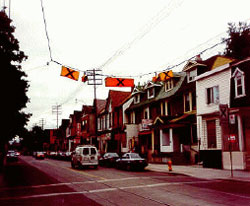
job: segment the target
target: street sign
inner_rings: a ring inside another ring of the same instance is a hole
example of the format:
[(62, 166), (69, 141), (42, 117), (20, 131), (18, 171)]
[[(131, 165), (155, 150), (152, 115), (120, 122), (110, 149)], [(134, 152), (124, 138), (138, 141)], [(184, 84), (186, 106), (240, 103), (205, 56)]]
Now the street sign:
[(228, 105), (226, 104), (221, 104), (219, 105), (220, 113), (220, 122), (223, 123), (228, 123)]
[(236, 141), (236, 135), (232, 134), (228, 137), (228, 141), (231, 143), (235, 143)]
[(235, 114), (230, 114), (229, 117), (229, 123), (231, 124), (235, 124), (236, 121)]
[(134, 79), (128, 78), (115, 78), (107, 77), (105, 80), (105, 86), (108, 87), (133, 87), (134, 85)]

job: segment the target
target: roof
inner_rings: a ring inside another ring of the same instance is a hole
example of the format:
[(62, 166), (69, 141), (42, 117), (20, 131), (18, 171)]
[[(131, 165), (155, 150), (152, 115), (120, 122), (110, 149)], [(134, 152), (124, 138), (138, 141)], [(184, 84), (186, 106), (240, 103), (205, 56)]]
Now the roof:
[(107, 100), (107, 104), (109, 103), (108, 100), (111, 100), (112, 104), (112, 108), (114, 108), (118, 106), (120, 106), (121, 103), (131, 95), (131, 92), (118, 91), (114, 90), (110, 90), (109, 93), (109, 95)]
[(104, 109), (106, 104), (106, 100), (98, 99), (96, 99), (97, 114), (98, 114)]
[(185, 79), (186, 75), (186, 73), (184, 72), (174, 72), (174, 77), (171, 78), (179, 78), (179, 79), (174, 87), (174, 88), (169, 91), (166, 92), (165, 90), (165, 86), (163, 84), (161, 87), (159, 92), (155, 98), (148, 99), (137, 104), (131, 105), (132, 106), (128, 109), (134, 109), (142, 106), (145, 105), (155, 102), (160, 101), (158, 100), (164, 99), (168, 97), (172, 96), (178, 91)]
[(211, 70), (212, 70), (223, 65), (231, 62), (235, 60), (232, 58), (221, 55), (217, 55), (213, 56), (210, 58), (201, 62), (206, 65), (207, 65), (208, 69)]
[[(178, 77), (180, 78), (177, 82), (173, 89), (170, 89), (172, 90), (166, 92), (165, 89), (165, 88), (163, 85), (162, 87), (157, 97), (156, 96), (156, 101), (167, 98), (174, 95), (180, 88), (185, 79), (186, 75), (186, 73), (184, 72), (178, 72)], [(177, 74), (176, 75), (177, 77)]]

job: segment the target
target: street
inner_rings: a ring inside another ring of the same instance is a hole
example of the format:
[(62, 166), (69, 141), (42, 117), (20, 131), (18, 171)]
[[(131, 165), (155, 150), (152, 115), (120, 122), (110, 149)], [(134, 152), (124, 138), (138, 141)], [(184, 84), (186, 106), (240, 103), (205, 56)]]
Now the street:
[(53, 160), (51, 159), (37, 160), (30, 156), (21, 156), (18, 162), (8, 163), (3, 174), (0, 174), (0, 205), (3, 206), (7, 205), (11, 206), (20, 205), (52, 205), (54, 206), (61, 205), (157, 205), (227, 205), (232, 206), (241, 205), (250, 205), (250, 183), (246, 182), (227, 180), (207, 180), (195, 178), (183, 175), (177, 175), (173, 173), (149, 171), (146, 167), (146, 171), (125, 171), (112, 168), (99, 167), (97, 170), (92, 168), (78, 169), (72, 169), (68, 161)]

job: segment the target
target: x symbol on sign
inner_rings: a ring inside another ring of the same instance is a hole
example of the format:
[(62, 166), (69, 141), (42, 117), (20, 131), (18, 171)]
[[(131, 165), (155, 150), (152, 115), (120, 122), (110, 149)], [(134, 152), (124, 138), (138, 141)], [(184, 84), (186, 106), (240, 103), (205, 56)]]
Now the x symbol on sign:
[(125, 79), (121, 79), (117, 78), (118, 84), (117, 82), (117, 86), (121, 86), (119, 85), (124, 86), (125, 86), (123, 82)]
[(226, 118), (227, 116), (226, 111), (227, 109), (226, 108), (222, 108), (221, 111), (221, 116), (222, 118)]
[(69, 68), (66, 68), (68, 72), (65, 76), (66, 77), (70, 75), (72, 79), (73, 79), (75, 80), (75, 76), (74, 78), (73, 73), (76, 71), (72, 70), (71, 69), (71, 72)]
[(172, 77), (169, 75), (170, 71), (164, 72), (165, 76), (166, 74), (165, 79), (167, 79), (168, 77)]

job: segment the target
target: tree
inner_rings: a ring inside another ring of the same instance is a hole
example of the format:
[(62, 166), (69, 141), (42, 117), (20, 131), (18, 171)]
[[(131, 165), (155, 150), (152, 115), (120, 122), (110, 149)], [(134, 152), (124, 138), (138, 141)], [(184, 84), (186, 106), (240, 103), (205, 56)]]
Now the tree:
[(2, 102), (1, 115), (2, 119), (1, 124), (0, 148), (0, 152), (3, 152), (3, 145), (9, 140), (18, 135), (23, 128), (27, 124), (30, 114), (26, 114), (22, 111), (26, 106), (26, 105), (29, 100), (26, 94), (29, 86), (27, 81), (24, 79), (26, 76), (25, 72), (22, 71), (21, 66), (22, 61), (26, 60), (27, 58), (23, 51), (19, 51), (19, 42), (14, 36), (15, 27), (11, 25), (12, 20), (8, 18), (8, 17), (3, 9), (0, 13), (0, 65), (2, 81), (2, 85), (1, 89), (2, 93)]
[(250, 56), (250, 24), (248, 25), (247, 23), (239, 22), (239, 24), (237, 26), (235, 23), (231, 23), (227, 24), (229, 25), (228, 31), (229, 37), (228, 39), (224, 39), (226, 42), (226, 48), (224, 52), (224, 55), (237, 59), (243, 59)]

